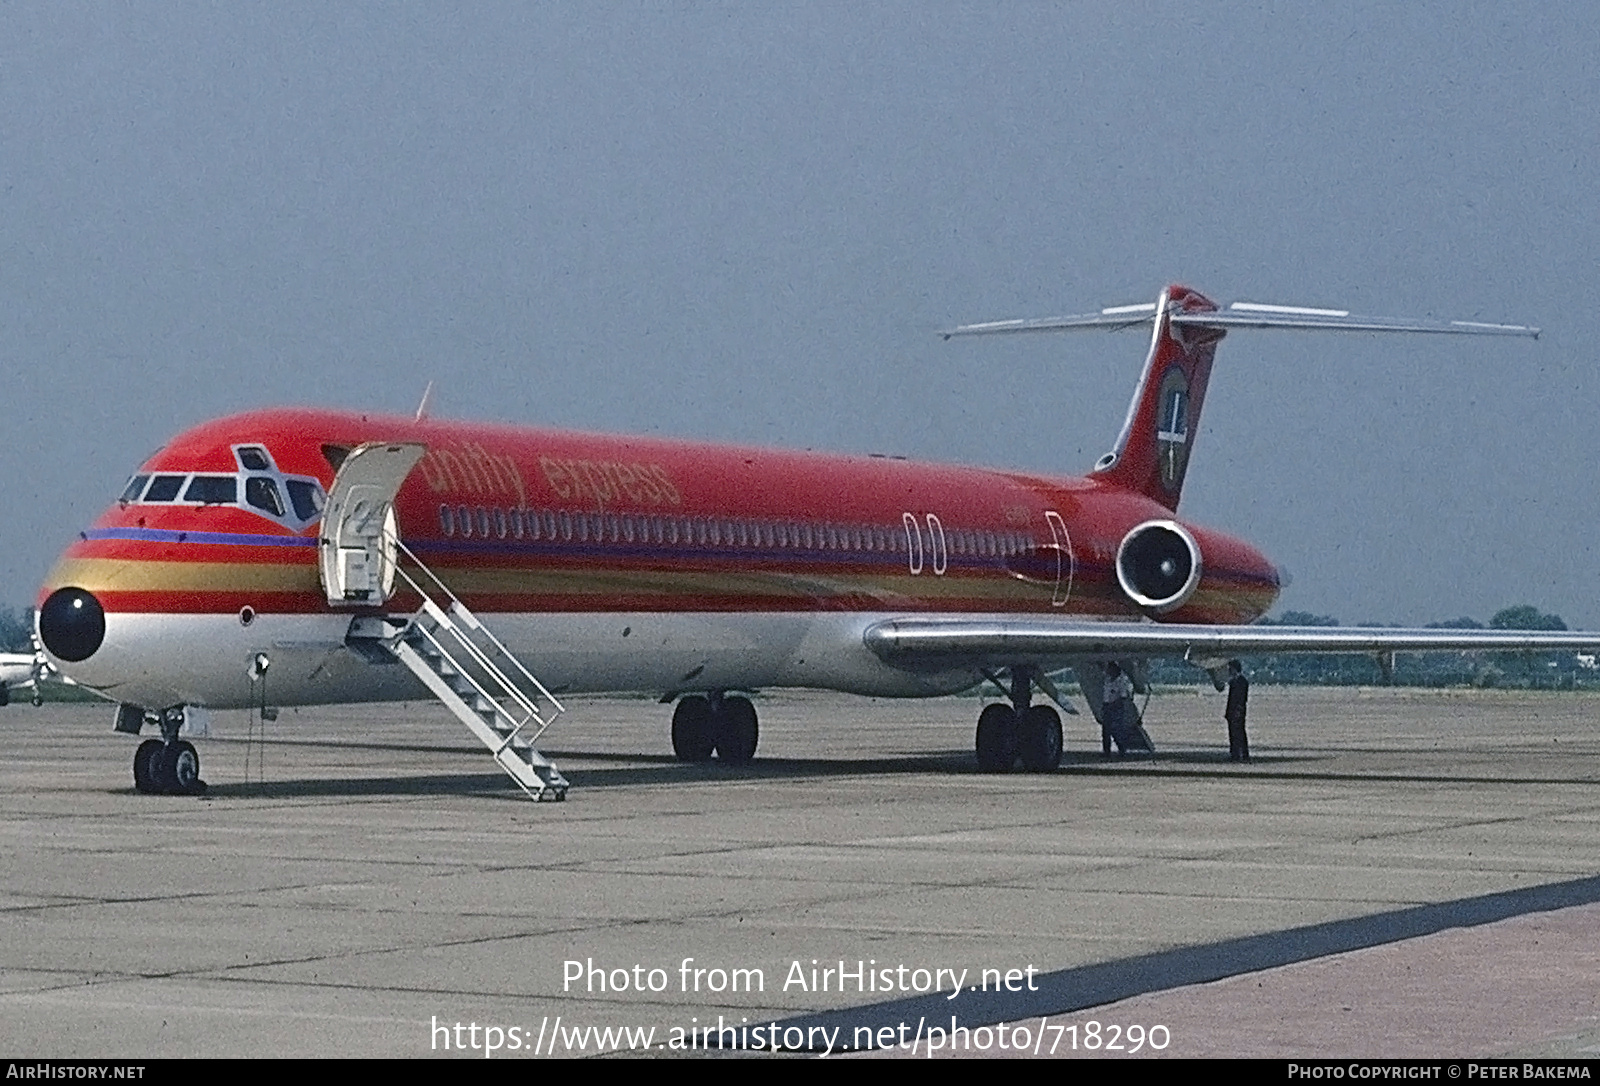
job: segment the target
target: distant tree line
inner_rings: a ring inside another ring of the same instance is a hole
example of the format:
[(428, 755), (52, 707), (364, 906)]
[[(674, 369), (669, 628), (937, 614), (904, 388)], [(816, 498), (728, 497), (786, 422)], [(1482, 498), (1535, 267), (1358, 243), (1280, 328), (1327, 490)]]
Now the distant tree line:
[(31, 638), (33, 626), (33, 616), (32, 609), (21, 610), (0, 606), (0, 651), (9, 652), (32, 652)]
[[(1420, 654), (1395, 654), (1392, 674), (1387, 677), (1375, 656), (1350, 654), (1269, 654), (1241, 659), (1252, 682), (1275, 684), (1348, 685), (1380, 685), (1538, 689), (1600, 688), (1600, 672), (1593, 657), (1571, 652), (1443, 652)], [(1466, 617), (1426, 624), (1429, 629), (1567, 630), (1567, 624), (1557, 615), (1542, 612), (1530, 605), (1517, 605), (1497, 611), (1486, 624)], [(1288, 610), (1276, 618), (1263, 618), (1260, 625), (1335, 627), (1341, 624), (1335, 617)], [(1206, 676), (1189, 665), (1164, 661), (1152, 670), (1155, 681), (1181, 684), (1206, 681)]]

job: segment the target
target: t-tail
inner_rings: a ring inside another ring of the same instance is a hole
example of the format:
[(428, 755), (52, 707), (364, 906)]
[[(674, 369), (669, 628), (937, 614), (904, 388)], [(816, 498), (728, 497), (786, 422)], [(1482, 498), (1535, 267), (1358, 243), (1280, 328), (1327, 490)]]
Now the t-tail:
[(959, 335), (1060, 331), (1095, 328), (1116, 330), (1148, 325), (1153, 329), (1150, 351), (1116, 445), (1094, 465), (1091, 477), (1144, 495), (1175, 511), (1179, 502), (1218, 343), (1232, 328), (1268, 328), (1349, 331), (1538, 336), (1539, 329), (1526, 326), (1468, 321), (1431, 322), (1355, 316), (1345, 310), (1236, 302), (1224, 310), (1195, 290), (1174, 284), (1163, 291), (1155, 303), (1110, 307), (1093, 314), (964, 325), (942, 333), (946, 339)]
[(1154, 307), (1138, 307), (1153, 312), (1153, 332), (1149, 355), (1115, 447), (1097, 462), (1091, 475), (1106, 482), (1142, 493), (1175, 511), (1177, 507), (1218, 343), (1225, 334), (1224, 329), (1173, 323), (1173, 314), (1215, 313), (1218, 307), (1198, 292), (1176, 285), (1165, 290)]

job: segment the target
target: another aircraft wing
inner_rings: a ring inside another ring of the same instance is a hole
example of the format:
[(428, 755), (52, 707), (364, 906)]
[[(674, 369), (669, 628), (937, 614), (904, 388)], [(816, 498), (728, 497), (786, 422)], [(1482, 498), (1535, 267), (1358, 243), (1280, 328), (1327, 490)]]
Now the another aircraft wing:
[(1600, 648), (1600, 632), (1475, 629), (1172, 624), (1112, 621), (1093, 622), (1034, 618), (969, 619), (908, 617), (882, 621), (865, 630), (865, 644), (886, 663), (914, 670), (967, 666), (1004, 668), (1022, 663), (1048, 664), (1075, 658), (1167, 657), (1185, 659), (1202, 666), (1239, 656), (1278, 653), (1376, 654), (1478, 651), (1571, 651)]
[(36, 680), (38, 662), (34, 654), (0, 653), (0, 681), (8, 685), (20, 685)]

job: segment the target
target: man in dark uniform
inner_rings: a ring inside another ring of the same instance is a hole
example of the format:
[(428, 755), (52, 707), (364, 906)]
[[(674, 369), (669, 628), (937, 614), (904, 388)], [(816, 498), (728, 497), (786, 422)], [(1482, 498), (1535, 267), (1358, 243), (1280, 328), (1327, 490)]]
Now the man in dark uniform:
[(1229, 679), (1227, 683), (1228, 697), (1224, 716), (1228, 726), (1230, 749), (1230, 761), (1250, 763), (1246, 725), (1249, 680), (1243, 675), (1241, 663), (1236, 659), (1228, 662)]
[(1105, 666), (1102, 694), (1102, 731), (1103, 755), (1110, 757), (1113, 739), (1115, 739), (1119, 753), (1125, 751), (1125, 738), (1133, 690), (1131, 681), (1115, 662), (1107, 662)]

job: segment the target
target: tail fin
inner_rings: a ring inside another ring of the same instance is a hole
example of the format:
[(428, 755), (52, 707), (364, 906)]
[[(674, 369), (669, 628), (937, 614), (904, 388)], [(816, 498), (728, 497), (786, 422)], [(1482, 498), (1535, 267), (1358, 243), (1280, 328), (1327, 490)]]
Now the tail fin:
[(1223, 328), (1172, 321), (1173, 315), (1217, 312), (1217, 305), (1197, 292), (1175, 284), (1165, 290), (1156, 304), (1150, 353), (1115, 447), (1097, 462), (1091, 477), (1143, 494), (1176, 511), (1195, 437), (1217, 345), (1226, 333)]
[(1119, 306), (1084, 315), (989, 322), (959, 326), (941, 333), (947, 340), (955, 336), (1096, 329), (1122, 330), (1147, 323), (1154, 325), (1150, 353), (1116, 446), (1097, 463), (1090, 476), (1145, 495), (1175, 511), (1195, 439), (1216, 346), (1230, 328), (1425, 333), (1538, 337), (1539, 329), (1528, 326), (1470, 321), (1419, 321), (1355, 316), (1345, 310), (1237, 302), (1224, 311), (1200, 293), (1175, 284), (1163, 292), (1156, 303)]

